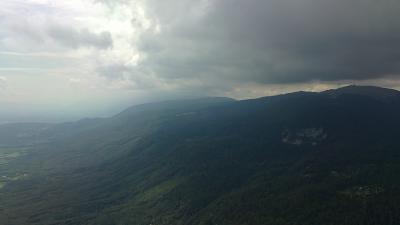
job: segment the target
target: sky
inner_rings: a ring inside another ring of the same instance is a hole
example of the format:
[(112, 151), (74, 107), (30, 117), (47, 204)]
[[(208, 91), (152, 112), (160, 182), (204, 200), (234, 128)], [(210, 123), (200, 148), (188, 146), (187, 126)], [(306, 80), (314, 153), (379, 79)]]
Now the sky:
[(98, 116), (109, 116), (131, 105), (166, 99), (208, 96), (224, 96), (240, 99), (253, 98), (301, 90), (318, 91), (351, 84), (374, 85), (400, 89), (400, 1), (393, 0), (183, 0), (0, 0), (0, 122), (31, 121), (59, 121)]

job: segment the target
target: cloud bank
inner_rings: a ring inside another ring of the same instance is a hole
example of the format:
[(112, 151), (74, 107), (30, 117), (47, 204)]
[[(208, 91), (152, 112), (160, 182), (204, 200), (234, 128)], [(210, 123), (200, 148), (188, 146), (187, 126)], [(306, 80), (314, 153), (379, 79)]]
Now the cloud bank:
[(5, 89), (7, 86), (7, 79), (4, 77), (0, 76), (0, 90)]
[[(334, 1), (296, 0), (252, 0), (246, 1), (234, 0), (196, 1), (174, 0), (161, 3), (157, 1), (146, 1), (149, 15), (161, 29), (161, 32), (144, 32), (139, 42), (139, 48), (147, 57), (142, 63), (146, 68), (150, 68), (151, 72), (165, 78), (179, 78), (208, 79), (214, 81), (219, 78), (222, 84), (226, 80), (241, 82), (251, 82), (271, 84), (294, 83), (313, 81), (361, 80), (395, 76), (400, 72), (399, 61), (400, 22), (399, 18), (400, 2), (391, 0), (377, 1), (344, 0)], [(169, 7), (173, 10), (164, 10)]]
[[(395, 0), (246, 0), (74, 0), (66, 1), (34, 0), (4, 0), (0, 4), (0, 75), (13, 83), (14, 101), (24, 102), (45, 99), (49, 103), (61, 99), (67, 102), (104, 100), (112, 101), (126, 99), (156, 99), (160, 96), (203, 95), (221, 95), (240, 98), (253, 97), (303, 89), (310, 90), (320, 90), (350, 83), (373, 84), (399, 88), (400, 60), (400, 2)], [(58, 89), (37, 90), (36, 83), (45, 83)], [(49, 101), (46, 97), (56, 90), (60, 98)]]

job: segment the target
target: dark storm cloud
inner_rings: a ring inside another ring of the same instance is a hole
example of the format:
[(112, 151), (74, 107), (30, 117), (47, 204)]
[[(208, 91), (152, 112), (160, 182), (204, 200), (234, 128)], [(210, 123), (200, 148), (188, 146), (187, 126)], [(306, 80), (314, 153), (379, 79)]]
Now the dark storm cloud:
[(365, 79), (380, 77), (399, 72), (399, 55), (400, 28), (398, 12), (400, 8), (400, 2), (388, 0), (383, 1), (355, 0), (323, 1), (309, 0), (257, 1), (251, 0), (246, 2), (240, 1), (218, 1), (212, 17), (220, 27), (226, 26), (232, 37), (239, 44), (247, 42), (254, 50), (255, 54), (262, 52), (266, 53), (266, 59), (260, 58), (260, 70), (257, 78), (261, 81), (272, 82), (298, 82), (316, 79), (322, 80)]
[(239, 82), (276, 83), (297, 83), (315, 80), (327, 81), (344, 80), (362, 80), (394, 76), (400, 72), (400, 2), (393, 0), (338, 0), (334, 1), (322, 0), (233, 0), (198, 1), (178, 0), (157, 1), (149, 0), (145, 2), (148, 16), (161, 25), (161, 32), (147, 31), (140, 36), (139, 49), (146, 54), (146, 59), (141, 62), (141, 67), (146, 67), (159, 76), (165, 78), (197, 79), (218, 81), (222, 84), (227, 80)]

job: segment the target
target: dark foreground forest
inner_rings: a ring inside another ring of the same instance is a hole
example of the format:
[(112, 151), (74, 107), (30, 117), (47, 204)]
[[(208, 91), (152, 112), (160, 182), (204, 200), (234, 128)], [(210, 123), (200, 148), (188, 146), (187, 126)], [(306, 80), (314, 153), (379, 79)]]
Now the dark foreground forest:
[(359, 225), (394, 225), (400, 222), (400, 92), (376, 87), (350, 86), (319, 93), (300, 92), (277, 96), (240, 101), (224, 98), (212, 98), (163, 102), (134, 106), (110, 118), (86, 119), (75, 122), (59, 124), (9, 124), (0, 126), (0, 224), (11, 225), (39, 224), (44, 225), (82, 224), (155, 225)]

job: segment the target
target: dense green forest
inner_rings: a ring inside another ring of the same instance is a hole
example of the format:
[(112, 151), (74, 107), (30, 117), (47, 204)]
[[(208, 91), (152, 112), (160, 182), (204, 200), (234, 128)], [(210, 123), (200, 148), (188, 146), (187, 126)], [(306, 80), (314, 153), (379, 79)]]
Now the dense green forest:
[(35, 224), (150, 225), (213, 225), (394, 225), (400, 223), (400, 92), (376, 87), (351, 86), (319, 93), (301, 92), (249, 100), (236, 101), (228, 98), (211, 98), (153, 103), (132, 107), (111, 118), (88, 119), (62, 124), (12, 124), (0, 126), (0, 224), (14, 225)]

